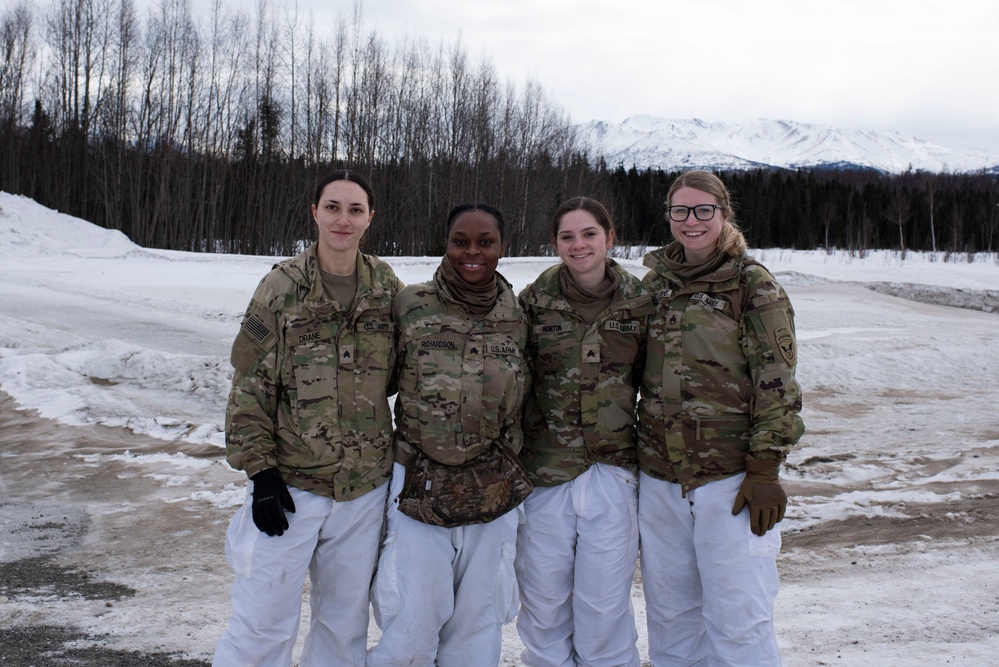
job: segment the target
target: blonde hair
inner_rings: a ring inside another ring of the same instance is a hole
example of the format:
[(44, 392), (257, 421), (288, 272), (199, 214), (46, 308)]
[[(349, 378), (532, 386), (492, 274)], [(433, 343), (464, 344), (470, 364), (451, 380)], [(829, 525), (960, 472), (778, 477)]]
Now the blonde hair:
[(725, 221), (718, 240), (718, 248), (730, 256), (737, 257), (747, 253), (747, 244), (745, 238), (737, 224), (729, 190), (717, 176), (710, 172), (702, 170), (691, 170), (680, 174), (671, 184), (666, 197), (666, 207), (670, 206), (674, 193), (681, 188), (687, 187), (704, 192), (715, 197), (725, 217)]

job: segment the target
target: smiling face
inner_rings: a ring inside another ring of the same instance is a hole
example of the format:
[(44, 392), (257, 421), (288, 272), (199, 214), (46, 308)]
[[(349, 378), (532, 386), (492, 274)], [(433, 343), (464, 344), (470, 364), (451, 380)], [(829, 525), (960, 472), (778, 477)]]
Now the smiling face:
[[(702, 221), (697, 219), (692, 210), (685, 221), (677, 222), (670, 219), (671, 232), (684, 248), (686, 260), (693, 262), (701, 262), (708, 258), (716, 249), (726, 217), (721, 208), (716, 208), (710, 220)], [(685, 206), (691, 208), (705, 204), (719, 205), (719, 202), (715, 196), (703, 191), (684, 186), (676, 190), (669, 202), (671, 206)]]
[(453, 267), (466, 282), (478, 286), (488, 284), (492, 279), (504, 250), (501, 240), (500, 230), (494, 217), (487, 212), (473, 209), (461, 213), (453, 222), (449, 231), (447, 247), (447, 257)]
[(348, 180), (335, 180), (324, 186), (318, 203), (312, 206), (312, 214), (319, 229), (320, 261), (323, 262), (324, 257), (345, 256), (353, 257), (357, 252), (362, 236), (369, 226), (374, 214), (369, 206), (367, 193), (357, 184)]
[(613, 243), (613, 230), (609, 234), (591, 213), (580, 208), (566, 213), (559, 219), (555, 245), (559, 256), (578, 284), (591, 289), (603, 280), (605, 273), (605, 261), (607, 253)]

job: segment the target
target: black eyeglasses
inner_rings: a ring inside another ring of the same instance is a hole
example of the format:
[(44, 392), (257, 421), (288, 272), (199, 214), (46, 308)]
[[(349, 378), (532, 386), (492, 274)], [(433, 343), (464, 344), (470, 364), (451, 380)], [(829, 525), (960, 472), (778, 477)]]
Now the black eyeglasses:
[(704, 204), (692, 207), (684, 206), (667, 206), (666, 211), (670, 219), (675, 222), (683, 222), (687, 220), (692, 210), (696, 219), (700, 221), (707, 221), (713, 218), (715, 214), (715, 210), (723, 208), (719, 205)]

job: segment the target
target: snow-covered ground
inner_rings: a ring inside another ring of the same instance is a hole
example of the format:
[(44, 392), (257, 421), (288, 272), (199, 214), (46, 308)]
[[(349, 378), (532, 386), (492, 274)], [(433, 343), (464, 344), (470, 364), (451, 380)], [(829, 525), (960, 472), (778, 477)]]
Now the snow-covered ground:
[[(278, 258), (203, 254), (145, 249), (114, 233), (46, 209), (26, 199), (0, 193), (0, 388), (5, 394), (0, 456), (0, 567), (48, 554), (64, 566), (87, 566), (93, 579), (133, 587), (136, 593), (103, 606), (79, 597), (0, 589), (0, 626), (72, 625), (122, 650), (164, 651), (207, 660), (228, 616), (228, 571), (221, 546), (225, 522), (243, 498), (245, 479), (224, 465), (222, 424), (231, 371), (227, 355), (245, 307), (258, 281)], [(999, 654), (999, 534), (995, 521), (999, 495), (999, 300), (999, 261), (994, 254), (952, 259), (927, 254), (810, 252), (764, 249), (752, 253), (781, 279), (795, 306), (806, 434), (790, 458), (785, 476), (791, 497), (780, 564), (783, 588), (778, 601), (778, 631), (786, 665), (987, 665)], [(519, 290), (557, 259), (552, 258), (501, 259), (500, 271)], [(428, 280), (440, 258), (388, 257), (402, 281)], [(515, 665), (520, 643), (511, 624), (504, 633), (504, 665)], [(646, 654), (643, 606), (639, 580), (634, 595), (644, 658)], [(639, 258), (620, 260), (638, 276), (646, 273)], [(79, 535), (52, 529), (56, 524), (77, 526)], [(104, 496), (80, 482), (107, 484)], [(88, 433), (101, 443), (75, 447)]]

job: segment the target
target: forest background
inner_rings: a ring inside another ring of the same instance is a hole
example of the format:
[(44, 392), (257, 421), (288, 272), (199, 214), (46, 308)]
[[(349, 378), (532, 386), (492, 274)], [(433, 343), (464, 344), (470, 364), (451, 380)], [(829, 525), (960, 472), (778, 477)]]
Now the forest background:
[[(135, 0), (52, 0), (47, 5), (15, 0), (0, 11), (0, 189), (123, 233), (140, 246), (179, 250), (274, 255), (292, 255), (313, 233), (309, 211), (315, 180), (333, 168), (348, 167), (365, 174), (375, 186), (378, 223), (367, 232), (365, 250), (384, 256), (442, 254), (446, 214), (454, 204), (480, 200), (500, 207), (508, 221), (508, 255), (550, 254), (550, 215), (569, 196), (585, 194), (601, 199), (613, 213), (621, 246), (656, 246), (669, 240), (662, 216), (663, 196), (676, 173), (607, 164), (580, 144), (570, 118), (537, 80), (501, 81), (488, 57), (472, 58), (458, 35), (450, 44), (409, 37), (391, 44), (365, 26), (360, 2), (323, 32), (303, 16), (260, 0), (252, 15), (216, 0), (197, 18), (188, 0), (159, 0), (148, 13), (138, 11)], [(949, 255), (999, 251), (999, 175), (826, 170), (759, 170), (721, 174), (735, 195), (738, 218), (752, 247), (851, 249), (939, 250)]]

